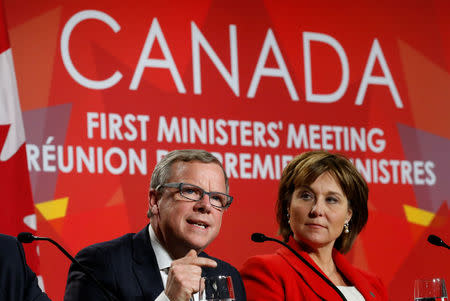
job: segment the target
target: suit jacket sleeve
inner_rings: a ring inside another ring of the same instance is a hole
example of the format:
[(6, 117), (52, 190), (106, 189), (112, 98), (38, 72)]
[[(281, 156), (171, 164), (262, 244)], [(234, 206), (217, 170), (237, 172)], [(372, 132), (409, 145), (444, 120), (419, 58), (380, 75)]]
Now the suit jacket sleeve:
[(240, 274), (234, 267), (230, 265), (229, 267), (230, 269), (229, 274), (232, 278), (233, 282), (234, 293), (235, 292), (236, 301), (246, 301), (246, 294), (243, 282)]
[(26, 262), (25, 254), (22, 245), (13, 237), (4, 235), (0, 235), (0, 265), (1, 269), (0, 274), (0, 300), (9, 301), (50, 301), (46, 294), (42, 292), (38, 285), (37, 278), (34, 272), (29, 267)]
[[(79, 269), (77, 265), (72, 264), (69, 270), (67, 282), (64, 299), (66, 301), (97, 300), (101, 301), (103, 300), (107, 301), (108, 299), (103, 292), (84, 272)], [(114, 274), (111, 263), (108, 263), (108, 259), (101, 249), (94, 246), (90, 246), (82, 250), (76, 255), (76, 259), (101, 283), (109, 290), (113, 289), (114, 281)]]
[(241, 276), (237, 270), (235, 269), (234, 268), (233, 279), (233, 284), (236, 294), (236, 301), (247, 301), (245, 289)]
[(232, 277), (233, 285), (236, 301), (246, 301), (246, 293), (242, 279), (240, 274), (238, 270), (231, 265), (226, 262), (210, 256), (205, 253), (202, 253), (198, 256), (202, 256), (210, 258), (216, 261), (218, 265), (216, 268), (203, 268), (202, 276), (209, 276), (226, 275)]

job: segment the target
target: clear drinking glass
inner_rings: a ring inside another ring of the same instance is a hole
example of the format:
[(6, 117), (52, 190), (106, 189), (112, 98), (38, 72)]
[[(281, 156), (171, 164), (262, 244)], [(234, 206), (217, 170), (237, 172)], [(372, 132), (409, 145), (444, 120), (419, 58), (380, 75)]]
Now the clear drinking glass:
[(430, 279), (421, 279), (415, 280), (414, 287), (414, 301), (448, 301), (448, 297), (444, 279), (440, 278), (434, 278)]
[(209, 277), (202, 277), (200, 282), (199, 301), (234, 301), (235, 299), (233, 285), (231, 276), (211, 276)]

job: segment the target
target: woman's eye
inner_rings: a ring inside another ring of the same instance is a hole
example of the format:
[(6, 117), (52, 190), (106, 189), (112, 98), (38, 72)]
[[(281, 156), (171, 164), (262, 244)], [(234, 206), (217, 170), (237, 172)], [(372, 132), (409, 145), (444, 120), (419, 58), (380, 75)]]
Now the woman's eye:
[(338, 201), (336, 198), (330, 197), (326, 199), (328, 201), (326, 202), (333, 203), (337, 203)]
[(302, 192), (300, 196), (302, 199), (308, 200), (313, 198), (313, 195), (311, 193), (307, 192)]

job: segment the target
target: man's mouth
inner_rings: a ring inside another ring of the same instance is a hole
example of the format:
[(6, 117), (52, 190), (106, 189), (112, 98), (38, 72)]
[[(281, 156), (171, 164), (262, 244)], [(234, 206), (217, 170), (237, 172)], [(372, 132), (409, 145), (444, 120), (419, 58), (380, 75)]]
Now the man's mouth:
[(197, 221), (192, 221), (188, 220), (187, 222), (192, 225), (196, 226), (200, 228), (205, 229), (209, 227), (206, 223), (201, 222)]

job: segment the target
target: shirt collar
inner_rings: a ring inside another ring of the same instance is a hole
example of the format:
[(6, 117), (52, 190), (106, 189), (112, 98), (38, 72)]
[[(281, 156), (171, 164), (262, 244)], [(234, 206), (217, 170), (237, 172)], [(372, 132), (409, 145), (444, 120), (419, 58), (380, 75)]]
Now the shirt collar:
[(152, 224), (149, 224), (148, 229), (150, 237), (150, 242), (154, 251), (159, 269), (160, 270), (166, 270), (170, 267), (173, 260), (169, 254), (161, 244), (158, 239), (151, 225)]

